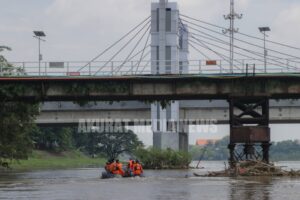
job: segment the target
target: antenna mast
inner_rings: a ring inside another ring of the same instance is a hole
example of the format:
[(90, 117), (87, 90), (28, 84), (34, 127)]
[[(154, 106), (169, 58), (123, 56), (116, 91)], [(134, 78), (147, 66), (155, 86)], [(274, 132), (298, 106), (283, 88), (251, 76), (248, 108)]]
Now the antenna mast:
[(226, 15), (224, 15), (225, 20), (230, 20), (230, 25), (229, 29), (223, 30), (224, 35), (225, 34), (229, 33), (230, 37), (230, 72), (233, 73), (234, 57), (234, 34), (238, 32), (239, 29), (235, 29), (234, 23), (236, 18), (239, 19), (241, 19), (243, 15), (242, 14), (238, 14), (235, 12), (234, 5), (234, 0), (230, 0), (230, 14)]

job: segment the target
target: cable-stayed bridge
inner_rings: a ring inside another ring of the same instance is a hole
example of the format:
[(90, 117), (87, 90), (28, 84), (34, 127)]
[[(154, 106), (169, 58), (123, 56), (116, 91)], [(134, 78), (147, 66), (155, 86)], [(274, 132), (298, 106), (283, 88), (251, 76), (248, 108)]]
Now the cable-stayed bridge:
[[(229, 123), (231, 128), (230, 157), (231, 161), (253, 158), (258, 158), (260, 154), (253, 148), (259, 144), (262, 150), (261, 158), (268, 163), (269, 158), (268, 153), (270, 142), (270, 132), (269, 125), (270, 121), (269, 104), (269, 99), (279, 99), (300, 98), (300, 63), (299, 48), (276, 41), (267, 40), (241, 32), (237, 32), (231, 24), (230, 29), (179, 13), (177, 3), (161, 0), (151, 5), (151, 16), (147, 17), (139, 23), (119, 39), (88, 62), (57, 61), (53, 62), (24, 62), (16, 63), (12, 62), (12, 66), (0, 66), (0, 79), (1, 85), (12, 86), (16, 84), (26, 86), (21, 94), (15, 94), (11, 95), (1, 94), (1, 98), (10, 101), (20, 100), (29, 101), (110, 101), (133, 100), (150, 101), (151, 107), (152, 128), (154, 135), (154, 146), (161, 148), (169, 148), (186, 150), (188, 145), (188, 131), (178, 123), (174, 126), (169, 127), (167, 121), (171, 120), (176, 122), (180, 120), (180, 100), (204, 100), (223, 99), (229, 101)], [(244, 145), (244, 155), (238, 155), (235, 148), (238, 143)], [(232, 13), (227, 17), (233, 21), (236, 15)], [(163, 107), (162, 102), (167, 100), (171, 102)]]

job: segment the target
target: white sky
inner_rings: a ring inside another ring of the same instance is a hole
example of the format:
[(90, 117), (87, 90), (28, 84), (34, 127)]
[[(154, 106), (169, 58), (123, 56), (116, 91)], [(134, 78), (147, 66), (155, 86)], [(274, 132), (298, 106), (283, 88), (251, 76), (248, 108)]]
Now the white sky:
[[(37, 61), (37, 41), (32, 36), (32, 30), (42, 30), (47, 33), (46, 42), (42, 44), (42, 51), (44, 56), (44, 60), (51, 61), (87, 61), (91, 59), (108, 46), (118, 39), (134, 26), (150, 15), (150, 0), (1, 0), (0, 25), (0, 45), (10, 46), (13, 50), (3, 54), (11, 61)], [(236, 0), (236, 13), (243, 13), (243, 19), (236, 22), (236, 26), (242, 32), (261, 37), (261, 35), (258, 31), (258, 26), (270, 26), (272, 30), (269, 39), (274, 41), (286, 43), (295, 46), (300, 46), (300, 0)], [(178, 0), (180, 8), (180, 13), (199, 19), (223, 26), (228, 26), (228, 21), (223, 20), (223, 15), (229, 13), (229, 0)], [(289, 126), (279, 125), (274, 125), (272, 128), (272, 139), (276, 141), (284, 139), (289, 139), (300, 138), (300, 133), (298, 133), (300, 126), (294, 125)], [(210, 134), (192, 133), (190, 139), (190, 143), (194, 143), (194, 140), (199, 137), (206, 138), (218, 138), (224, 135), (228, 134), (228, 127), (224, 126), (220, 126), (218, 134)], [(152, 135), (144, 133), (139, 135), (148, 143), (151, 143)], [(296, 55), (300, 52), (292, 52)], [(290, 134), (286, 135), (287, 129)]]
[[(118, 39), (143, 19), (150, 16), (150, 6), (151, 0), (1, 0), (0, 24), (0, 45), (6, 45), (12, 47), (13, 51), (4, 53), (10, 61), (37, 61), (37, 42), (32, 36), (32, 30), (44, 30), (47, 35), (47, 42), (42, 45), (42, 51), (44, 55), (44, 60), (53, 61), (86, 61), (91, 59), (108, 46)], [(236, 0), (236, 12), (244, 15), (243, 19), (236, 22), (236, 27), (239, 27), (240, 31), (261, 37), (257, 27), (262, 26), (270, 26), (272, 30), (269, 39), (286, 43), (296, 46), (300, 46), (300, 28), (299, 24), (300, 20), (300, 0)], [(180, 13), (223, 26), (228, 26), (228, 21), (223, 20), (223, 15), (229, 13), (229, 0), (178, 0), (180, 8)]]

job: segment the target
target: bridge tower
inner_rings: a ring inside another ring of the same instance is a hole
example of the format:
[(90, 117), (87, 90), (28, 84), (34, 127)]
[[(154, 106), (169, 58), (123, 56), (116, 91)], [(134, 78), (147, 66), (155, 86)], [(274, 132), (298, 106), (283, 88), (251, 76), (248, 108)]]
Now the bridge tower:
[[(159, 2), (152, 3), (151, 8), (151, 74), (171, 74), (188, 73), (188, 39), (187, 26), (181, 23), (179, 19), (179, 12), (177, 2), (169, 2), (166, 0), (159, 0)], [(151, 105), (151, 112), (153, 136), (153, 145), (155, 148), (162, 149), (170, 148), (176, 150), (188, 150), (188, 127), (179, 124), (179, 101), (174, 101), (165, 107), (161, 107), (160, 103), (155, 103)]]

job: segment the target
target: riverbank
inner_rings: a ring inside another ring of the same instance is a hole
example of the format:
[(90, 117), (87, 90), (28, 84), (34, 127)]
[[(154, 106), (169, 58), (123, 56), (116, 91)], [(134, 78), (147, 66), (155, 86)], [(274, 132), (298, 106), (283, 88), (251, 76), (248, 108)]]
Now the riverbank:
[(72, 168), (93, 167), (97, 167), (104, 166), (105, 162), (105, 159), (101, 158), (93, 158), (89, 157), (78, 151), (71, 151), (60, 153), (52, 153), (44, 151), (37, 151), (35, 150), (29, 158), (28, 160), (14, 161), (11, 165), (10, 167), (14, 170), (21, 171), (40, 170), (45, 169), (68, 169)]

